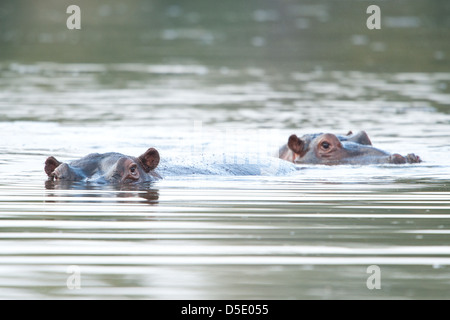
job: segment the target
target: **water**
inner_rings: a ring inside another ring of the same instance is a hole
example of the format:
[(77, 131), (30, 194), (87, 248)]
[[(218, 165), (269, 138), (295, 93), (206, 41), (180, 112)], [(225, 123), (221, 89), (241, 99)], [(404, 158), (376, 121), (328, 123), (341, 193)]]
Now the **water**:
[[(155, 19), (150, 30), (136, 22), (120, 24), (106, 41), (95, 37), (107, 31), (93, 24), (92, 12), (83, 21), (93, 32), (71, 34), (50, 24), (60, 19), (56, 8), (49, 25), (29, 19), (15, 29), (3, 20), (0, 71), (0, 298), (241, 299), (297, 299), (450, 298), (450, 186), (450, 101), (447, 42), (423, 47), (403, 35), (414, 33), (424, 41), (432, 34), (438, 39), (449, 32), (439, 10), (421, 11), (420, 0), (403, 13), (385, 7), (387, 32), (379, 39), (363, 30), (350, 28), (333, 19), (334, 14), (344, 15), (335, 4), (324, 2), (291, 7), (286, 17), (293, 23), (280, 24), (286, 12), (277, 7), (262, 7), (252, 3), (241, 8), (237, 2), (226, 11), (209, 16), (208, 6), (200, 0), (190, 7), (154, 2), (152, 6), (137, 1), (127, 6), (99, 4), (97, 15), (103, 17), (132, 11), (134, 4)], [(158, 182), (135, 186), (109, 186), (48, 183), (42, 166), (50, 154), (61, 160), (72, 160), (92, 152), (114, 151), (137, 156), (151, 146), (158, 149), (167, 166), (190, 166), (198, 170), (223, 160), (228, 165), (244, 166), (262, 160), (269, 165), (262, 175), (196, 174), (191, 170), (176, 170)], [(366, 130), (375, 146), (391, 152), (419, 154), (425, 162), (413, 165), (345, 166), (299, 166), (297, 171), (287, 170), (270, 156), (294, 133), (329, 132), (344, 134), (348, 131)], [(367, 282), (371, 264), (381, 268), (381, 289), (368, 289)], [(403, 59), (395, 54), (399, 39), (422, 48)], [(336, 35), (326, 46), (326, 54), (316, 55), (325, 45), (318, 35), (336, 28)], [(337, 47), (336, 38), (349, 40), (350, 48)], [(233, 22), (243, 33), (233, 30), (233, 24), (217, 25), (216, 20)], [(73, 40), (79, 36), (80, 50), (73, 54)], [(79, 288), (70, 289), (73, 277), (79, 275)], [(298, 52), (306, 38), (311, 45), (304, 51)], [(119, 40), (129, 41), (138, 47), (121, 46)], [(2, 12), (21, 9), (9, 3)], [(271, 33), (284, 32), (286, 42)], [(356, 59), (342, 59), (346, 50)], [(284, 50), (275, 53), (273, 41)], [(132, 40), (123, 35), (134, 29)], [(91, 47), (104, 51), (84, 53)], [(42, 27), (34, 31), (33, 21)], [(367, 48), (371, 55), (360, 55)]]

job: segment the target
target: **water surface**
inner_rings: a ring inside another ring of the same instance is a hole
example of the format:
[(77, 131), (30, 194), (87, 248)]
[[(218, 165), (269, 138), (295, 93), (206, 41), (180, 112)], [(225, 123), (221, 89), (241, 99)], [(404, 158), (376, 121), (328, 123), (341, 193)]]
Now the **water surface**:
[[(2, 4), (2, 18), (13, 12), (16, 19), (2, 19), (0, 80), (0, 299), (28, 298), (161, 299), (448, 299), (450, 282), (450, 162), (450, 75), (448, 67), (448, 37), (448, 6), (441, 0), (425, 8), (421, 0), (401, 9), (383, 6), (383, 28), (378, 35), (365, 30), (365, 3), (342, 2), (342, 7), (326, 2), (285, 3), (287, 7), (233, 2), (224, 10), (213, 13), (202, 0), (190, 4), (132, 1), (127, 6), (118, 1), (100, 4), (86, 14), (82, 31), (75, 34), (57, 26), (65, 18), (55, 6), (49, 19), (40, 21), (46, 14), (23, 19), (42, 9), (25, 10), (18, 1)], [(48, 182), (43, 169), (45, 158), (52, 155), (65, 162), (91, 153), (114, 151), (136, 156), (153, 146), (173, 164), (202, 168), (210, 161), (221, 161), (226, 165), (254, 164), (262, 159), (271, 165), (262, 175), (199, 175), (189, 171), (177, 171), (156, 182), (134, 186), (111, 186)], [(401, 154), (417, 153), (424, 163), (409, 165), (333, 166), (299, 166), (297, 170), (280, 172), (280, 166), (271, 157), (292, 133), (330, 132), (342, 134), (365, 129), (376, 147)], [(367, 268), (373, 264), (381, 269), (381, 289), (369, 290)], [(70, 276), (79, 271), (80, 288), (70, 289)]]

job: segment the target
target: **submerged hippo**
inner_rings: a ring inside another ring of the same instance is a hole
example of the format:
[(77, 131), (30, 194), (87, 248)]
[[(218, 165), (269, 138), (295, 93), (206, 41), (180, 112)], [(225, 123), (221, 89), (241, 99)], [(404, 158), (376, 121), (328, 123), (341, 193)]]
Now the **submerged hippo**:
[(366, 132), (362, 131), (354, 135), (351, 131), (346, 135), (336, 135), (328, 133), (310, 134), (305, 135), (300, 138), (296, 134), (289, 136), (288, 143), (280, 148), (279, 153), (279, 158), (298, 164), (321, 164), (328, 165), (351, 164), (357, 165), (370, 164), (384, 164), (389, 163), (394, 164), (417, 163), (421, 162), (420, 158), (412, 153), (404, 157), (399, 154), (391, 154), (385, 151), (373, 147), (371, 142)]
[[(155, 181), (164, 177), (201, 175), (206, 176), (241, 176), (274, 174), (279, 175), (288, 174), (297, 170), (295, 165), (271, 156), (251, 158), (242, 157), (237, 162), (234, 154), (227, 163), (224, 159), (225, 154), (216, 154), (208, 155), (167, 157), (160, 160), (160, 155), (156, 149), (150, 148), (142, 155), (136, 158), (118, 153), (90, 154), (78, 160), (63, 163), (52, 157), (47, 158), (44, 169), (48, 176), (50, 181), (78, 181), (98, 183), (125, 184)], [(158, 172), (154, 171), (158, 167)]]
[(79, 181), (89, 181), (115, 183), (123, 183), (144, 182), (153, 181), (161, 178), (159, 174), (153, 170), (159, 165), (160, 157), (158, 151), (153, 148), (149, 148), (145, 153), (138, 157), (127, 156), (119, 153), (90, 154), (78, 160), (67, 163), (59, 162), (56, 158), (52, 157), (47, 158), (44, 169), (50, 180)]

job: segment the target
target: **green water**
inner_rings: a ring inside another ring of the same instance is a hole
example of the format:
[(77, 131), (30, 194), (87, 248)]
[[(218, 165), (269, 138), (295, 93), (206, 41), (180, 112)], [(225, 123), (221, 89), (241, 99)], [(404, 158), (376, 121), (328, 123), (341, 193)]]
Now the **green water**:
[[(0, 298), (188, 299), (450, 299), (450, 224), (450, 47), (450, 6), (448, 1), (243, 1), (76, 1), (81, 9), (81, 30), (67, 30), (67, 8), (73, 1), (3, 1), (0, 5), (0, 252)], [(293, 133), (330, 132), (344, 134), (349, 130), (366, 130), (375, 146), (394, 153), (417, 153), (424, 163), (400, 166), (300, 166), (297, 171), (278, 175), (273, 169), (260, 176), (200, 175), (178, 171), (157, 182), (139, 186), (102, 186), (48, 183), (43, 168), (46, 157), (52, 155), (65, 162), (91, 153), (114, 151), (137, 156), (149, 147), (156, 147), (164, 159), (174, 159), (172, 164), (208, 165), (195, 158), (226, 152), (234, 162), (234, 154), (246, 153), (250, 160), (271, 155)], [(381, 30), (368, 30), (366, 26), (368, 4), (381, 6)], [(380, 268), (380, 289), (370, 289), (367, 285), (372, 264)], [(79, 276), (78, 288), (71, 281), (74, 274)]]

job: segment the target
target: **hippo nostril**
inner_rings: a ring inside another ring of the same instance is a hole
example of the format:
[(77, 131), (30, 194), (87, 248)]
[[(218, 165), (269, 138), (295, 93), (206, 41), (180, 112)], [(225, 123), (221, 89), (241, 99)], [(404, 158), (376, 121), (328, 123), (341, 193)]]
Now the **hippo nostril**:
[(418, 156), (414, 154), (407, 154), (406, 159), (408, 163), (418, 163), (422, 162), (422, 161), (419, 156)]
[(56, 169), (52, 172), (51, 176), (53, 181), (54, 180), (61, 180), (65, 178), (61, 171), (59, 169)]

